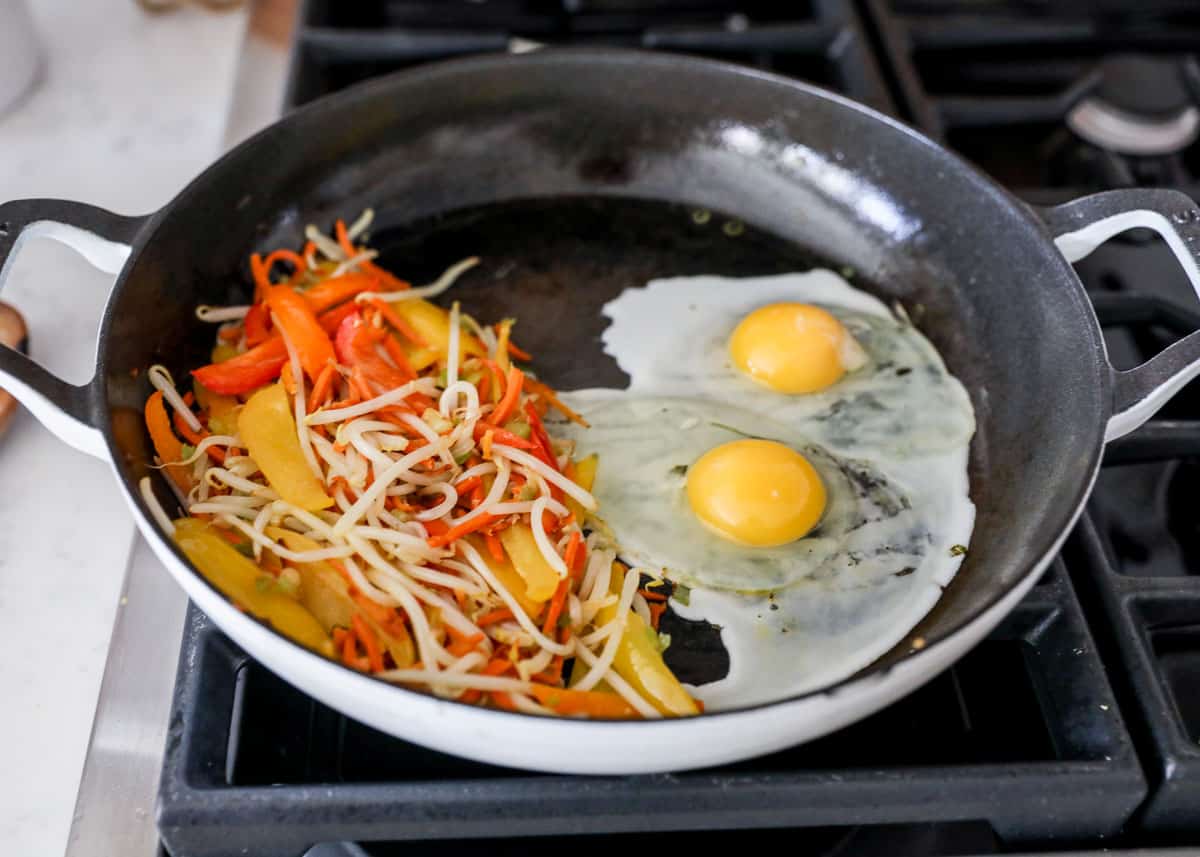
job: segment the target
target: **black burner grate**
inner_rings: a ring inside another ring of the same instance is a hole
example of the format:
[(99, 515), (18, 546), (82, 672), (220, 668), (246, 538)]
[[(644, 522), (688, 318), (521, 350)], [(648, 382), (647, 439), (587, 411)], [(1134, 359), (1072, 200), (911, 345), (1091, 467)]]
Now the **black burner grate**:
[(289, 104), (299, 104), (367, 78), (430, 61), (473, 53), (528, 49), (536, 45), (603, 45), (665, 50), (733, 61), (820, 83), (885, 111), (893, 107), (853, 6), (836, 0), (778, 3), (761, 0), (562, 0), (558, 3), (547, 0), (394, 0), (354, 3), (310, 2), (296, 33), (296, 58), (289, 90)]
[(1187, 191), (1200, 192), (1200, 144), (1193, 143), (1177, 155), (1126, 158), (1085, 143), (1065, 127), (1067, 112), (1099, 88), (1101, 62), (1115, 54), (1136, 54), (1185, 63), (1192, 80), (1194, 102), (1200, 103), (1200, 70), (1195, 63), (1200, 44), (1200, 7), (1187, 0), (1136, 3), (1099, 2), (1049, 3), (1008, 0), (864, 0), (870, 11), (870, 24), (889, 63), (892, 83), (902, 114), (931, 136), (952, 146), (1023, 198), (1038, 202), (1058, 202), (1107, 187), (1137, 185), (1174, 186)]

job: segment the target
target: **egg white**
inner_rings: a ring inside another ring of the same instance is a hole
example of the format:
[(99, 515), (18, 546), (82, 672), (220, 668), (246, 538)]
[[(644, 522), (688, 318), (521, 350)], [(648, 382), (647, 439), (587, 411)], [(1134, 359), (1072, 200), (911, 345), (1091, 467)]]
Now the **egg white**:
[[(659, 573), (689, 587), (688, 598), (672, 597), (672, 609), (682, 617), (718, 625), (731, 663), (725, 678), (691, 689), (713, 711), (775, 701), (830, 685), (858, 672), (900, 642), (934, 605), (958, 569), (975, 520), (967, 476), (968, 447), (976, 425), (969, 398), (930, 343), (906, 319), (828, 270), (742, 279), (709, 276), (665, 279), (627, 290), (603, 308), (612, 323), (603, 336), (605, 349), (631, 378), (628, 391), (576, 391), (563, 397), (595, 423), (593, 429), (573, 431), (579, 454), (599, 453), (596, 489), (601, 517), (622, 552), (649, 573)], [(713, 447), (742, 434), (778, 440), (806, 454), (826, 483), (830, 505), (812, 537), (776, 548), (747, 548), (721, 540), (698, 523), (682, 495), (682, 468)], [(841, 320), (867, 352), (868, 364), (820, 393), (789, 397), (756, 384), (731, 365), (726, 343), (737, 322), (756, 308), (782, 300), (819, 304)], [(863, 497), (848, 474), (858, 468), (885, 487), (879, 498)], [(896, 514), (879, 514), (889, 497), (905, 506)], [(870, 524), (853, 526), (855, 513)]]

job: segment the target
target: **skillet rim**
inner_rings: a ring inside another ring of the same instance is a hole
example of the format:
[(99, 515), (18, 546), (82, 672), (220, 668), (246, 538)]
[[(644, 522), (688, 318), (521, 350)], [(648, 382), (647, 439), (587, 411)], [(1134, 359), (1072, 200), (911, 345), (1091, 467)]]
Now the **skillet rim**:
[[(369, 102), (384, 94), (436, 83), (442, 78), (500, 72), (517, 65), (563, 66), (608, 64), (616, 70), (632, 67), (639, 71), (722, 75), (727, 82), (740, 79), (826, 101), (880, 124), (946, 165), (974, 186), (993, 211), (1034, 232), (1029, 239), (1053, 243), (1046, 226), (1033, 209), (966, 160), (905, 123), (837, 93), (806, 82), (720, 60), (641, 49), (596, 47), (561, 47), (524, 54), (482, 54), (439, 61), (373, 78), (311, 101), (287, 113), (219, 156), (162, 207), (148, 216), (131, 244), (131, 252), (113, 287), (100, 322), (93, 405), (95, 416), (126, 498), (147, 524), (141, 531), (151, 531), (186, 569), (224, 601), (234, 603), (202, 575), (177, 545), (153, 521), (116, 442), (108, 394), (108, 349), (117, 299), (145, 249), (165, 220), (187, 206), (191, 197), (213, 181), (212, 175), (312, 116), (342, 111), (361, 101)], [(1100, 465), (1112, 397), (1111, 369), (1097, 317), (1074, 268), (1056, 248), (1052, 254), (1059, 270), (1048, 270), (1068, 292), (1062, 297), (1080, 308), (1081, 333), (1095, 359), (1085, 361), (1095, 371), (1097, 383), (1091, 388), (1097, 417), (1090, 431), (1096, 438), (1088, 447), (1087, 460), (1076, 467), (1082, 476), (1073, 504), (1065, 504), (1055, 518), (1054, 537), (1019, 576), (960, 620), (926, 641), (925, 645), (885, 665), (874, 663), (830, 685), (771, 701), (680, 718), (649, 720), (581, 719), (578, 723), (648, 728), (699, 718), (732, 717), (821, 696), (832, 696), (856, 684), (885, 681), (896, 667), (945, 646), (1045, 565), (1070, 532), (1089, 497)], [(377, 682), (401, 693), (427, 698), (429, 694), (367, 675), (305, 648), (265, 622), (242, 612), (238, 614), (264, 627), (309, 658), (339, 667), (349, 675)], [(440, 700), (491, 717), (520, 718), (527, 722), (544, 720), (543, 715), (486, 708), (457, 700)]]

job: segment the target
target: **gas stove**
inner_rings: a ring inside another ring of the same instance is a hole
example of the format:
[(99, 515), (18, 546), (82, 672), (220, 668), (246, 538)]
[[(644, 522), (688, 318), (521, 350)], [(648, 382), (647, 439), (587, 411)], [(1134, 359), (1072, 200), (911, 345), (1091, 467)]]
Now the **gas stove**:
[[(193, 608), (187, 614), (162, 768), (157, 819), (164, 847), (175, 857), (422, 854), (467, 852), (480, 844), (500, 854), (589, 854), (619, 848), (751, 847), (786, 842), (803, 853), (945, 855), (1190, 849), (1200, 845), (1200, 535), (1194, 502), (1200, 481), (1200, 388), (1194, 384), (1145, 427), (1109, 447), (1093, 499), (1061, 554), (1035, 588), (988, 640), (931, 684), (867, 720), (811, 744), (728, 767), (670, 775), (613, 778), (557, 777), (491, 767), (443, 755), (382, 735), (301, 694), (246, 656)], [(386, 72), (474, 52), (534, 50), (547, 45), (619, 45), (721, 58), (820, 84), (906, 121), (972, 161), (1022, 199), (1044, 205), (1106, 188), (1143, 185), (1176, 187), (1200, 199), (1200, 10), (1190, 1), (1050, 3), (1039, 0), (812, 0), (787, 4), (729, 0), (373, 0), (344, 5), (314, 0), (301, 8), (286, 85), (288, 108)], [(1077, 265), (1100, 316), (1115, 366), (1132, 367), (1200, 324), (1200, 305), (1170, 252), (1157, 237), (1132, 230)]]

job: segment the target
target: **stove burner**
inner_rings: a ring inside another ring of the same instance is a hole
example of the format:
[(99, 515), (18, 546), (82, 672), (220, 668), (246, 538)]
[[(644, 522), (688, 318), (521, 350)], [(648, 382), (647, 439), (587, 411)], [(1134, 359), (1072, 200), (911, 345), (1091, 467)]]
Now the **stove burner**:
[(1128, 155), (1155, 156), (1175, 153), (1190, 145), (1200, 134), (1200, 109), (1195, 105), (1200, 98), (1200, 73), (1193, 59), (1179, 60), (1127, 54), (1113, 56), (1104, 60), (1096, 71), (1098, 80), (1092, 94), (1080, 101), (1066, 116), (1067, 124), (1080, 138), (1100, 148)]

